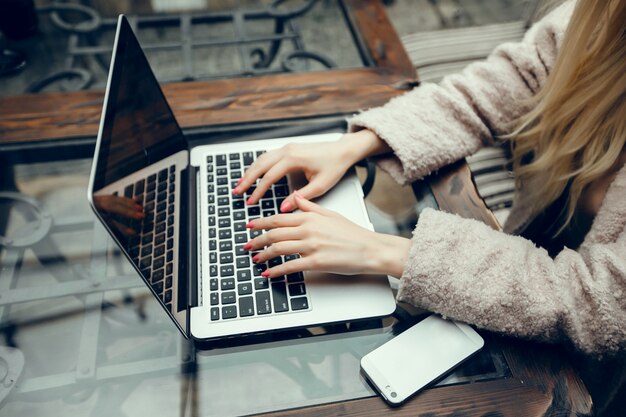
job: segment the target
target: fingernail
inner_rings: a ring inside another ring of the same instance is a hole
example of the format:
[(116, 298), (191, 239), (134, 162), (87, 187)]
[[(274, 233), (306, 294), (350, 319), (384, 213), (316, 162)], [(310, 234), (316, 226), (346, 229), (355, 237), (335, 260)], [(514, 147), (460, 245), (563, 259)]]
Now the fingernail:
[(283, 213), (288, 212), (292, 207), (291, 203), (289, 201), (285, 201), (281, 204), (280, 211)]
[(141, 219), (145, 217), (145, 214), (141, 212), (138, 212), (134, 214), (134, 217), (137, 219)]
[(254, 256), (253, 255), (252, 260), (253, 262), (257, 262), (259, 259), (260, 254), (259, 256), (258, 254)]
[(252, 246), (251, 242), (247, 242), (243, 247), (244, 250), (249, 250)]
[(232, 190), (232, 194), (239, 194), (239, 191), (238, 187), (236, 187)]
[(265, 277), (269, 277), (270, 274), (269, 271), (267, 271), (267, 270), (263, 272), (262, 271), (261, 276)]
[(254, 228), (254, 225), (252, 221), (250, 222), (249, 222), (244, 226), (247, 228)]
[(135, 204), (134, 209), (138, 211), (142, 211), (143, 209), (144, 208), (140, 205), (136, 205)]
[(246, 204), (247, 205), (251, 205), (252, 203), (252, 197), (251, 197), (247, 199)]

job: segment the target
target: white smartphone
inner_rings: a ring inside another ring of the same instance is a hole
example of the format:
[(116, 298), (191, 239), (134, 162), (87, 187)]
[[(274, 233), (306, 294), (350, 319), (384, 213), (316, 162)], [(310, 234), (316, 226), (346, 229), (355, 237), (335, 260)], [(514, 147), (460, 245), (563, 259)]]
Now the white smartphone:
[(446, 320), (436, 315), (431, 315), (378, 348), (364, 356), (361, 360), (361, 369), (387, 402), (393, 405), (399, 405), (422, 388), (448, 372), (481, 349), (484, 345), (484, 341), (481, 336), (468, 325)]

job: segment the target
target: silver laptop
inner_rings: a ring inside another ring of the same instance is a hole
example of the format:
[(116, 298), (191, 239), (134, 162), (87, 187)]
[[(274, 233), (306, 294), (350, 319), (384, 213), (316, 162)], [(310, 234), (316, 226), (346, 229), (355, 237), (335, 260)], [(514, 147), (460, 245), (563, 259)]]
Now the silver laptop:
[[(276, 182), (257, 205), (247, 206), (243, 201), (247, 196), (233, 196), (231, 190), (247, 167), (263, 152), (291, 142), (314, 142), (336, 140), (339, 134), (306, 136), (202, 146), (191, 149), (174, 117), (125, 16), (120, 15), (87, 197), (96, 214), (167, 313), (185, 336), (203, 340), (245, 334), (386, 316), (394, 311), (395, 303), (386, 276), (344, 276), (308, 271), (269, 280), (260, 274), (268, 267), (295, 259), (297, 254), (275, 258), (266, 264), (254, 264), (249, 253), (242, 248), (256, 233), (245, 228), (246, 223), (256, 218), (276, 214), (284, 198), (303, 185), (302, 179), (290, 175)], [(358, 180), (354, 172), (349, 172), (337, 186), (316, 202), (342, 214), (359, 225), (371, 229)]]

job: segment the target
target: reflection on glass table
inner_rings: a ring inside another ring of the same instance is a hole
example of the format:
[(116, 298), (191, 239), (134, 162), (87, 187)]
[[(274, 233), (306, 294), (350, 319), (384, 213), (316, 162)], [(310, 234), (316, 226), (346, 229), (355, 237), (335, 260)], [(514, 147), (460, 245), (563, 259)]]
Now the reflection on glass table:
[[(59, 163), (16, 165), (14, 171), (17, 191), (0, 193), (0, 214), (7, 226), (1, 231), (3, 245), (0, 254), (0, 326), (4, 338), (0, 350), (0, 416), (65, 416), (69, 415), (110, 416), (237, 416), (374, 396), (374, 392), (360, 373), (359, 359), (420, 318), (411, 316), (401, 308), (393, 318), (288, 331), (218, 341), (195, 346), (183, 338), (126, 259), (122, 257), (91, 213), (85, 198), (90, 161), (78, 160)], [(487, 341), (487, 348), (438, 384), (457, 384), (504, 377), (510, 373), (501, 352)]]

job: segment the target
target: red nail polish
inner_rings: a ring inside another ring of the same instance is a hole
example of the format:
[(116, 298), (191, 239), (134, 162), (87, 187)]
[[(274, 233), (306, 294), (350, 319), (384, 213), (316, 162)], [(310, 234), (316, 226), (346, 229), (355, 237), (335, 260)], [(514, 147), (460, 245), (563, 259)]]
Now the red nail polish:
[(286, 201), (284, 202), (283, 202), (280, 208), (280, 211), (283, 213), (288, 212), (292, 207), (291, 203), (287, 201)]
[(265, 277), (269, 277), (270, 274), (269, 271), (265, 271), (261, 273), (261, 276)]
[(232, 190), (232, 194), (239, 194), (239, 191), (237, 187)]
[(252, 203), (252, 197), (251, 197), (246, 201), (246, 205), (251, 205)]
[(258, 254), (254, 256), (253, 255), (252, 260), (253, 262), (257, 262), (259, 260), (259, 256)]
[(249, 250), (252, 246), (251, 242), (247, 242), (243, 247), (244, 250)]
[(253, 228), (254, 226), (253, 222), (251, 221), (252, 222), (248, 222), (245, 227), (248, 228)]

